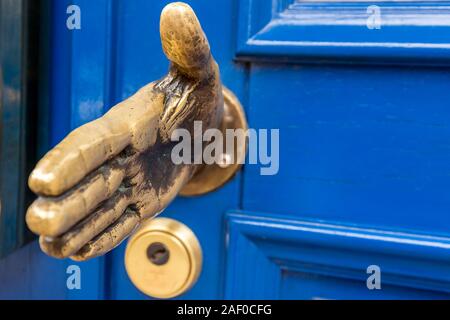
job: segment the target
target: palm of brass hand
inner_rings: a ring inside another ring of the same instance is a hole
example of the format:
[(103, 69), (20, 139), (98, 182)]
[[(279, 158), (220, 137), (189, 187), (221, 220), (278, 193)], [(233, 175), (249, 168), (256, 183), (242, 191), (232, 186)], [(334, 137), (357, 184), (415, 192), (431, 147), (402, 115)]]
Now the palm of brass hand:
[(40, 235), (40, 244), (43, 251), (52, 256), (61, 258), (70, 257), (76, 260), (85, 260), (104, 254), (116, 246), (136, 228), (142, 220), (156, 215), (167, 206), (196, 171), (197, 167), (190, 165), (175, 165), (171, 160), (171, 151), (173, 144), (170, 140), (171, 133), (178, 128), (189, 129), (192, 133), (194, 120), (202, 120), (204, 129), (218, 126), (221, 118), (223, 99), (218, 67), (211, 55), (207, 40), (195, 15), (190, 7), (180, 2), (166, 6), (161, 15), (161, 38), (164, 52), (171, 62), (169, 74), (164, 78), (141, 89), (133, 96), (114, 107), (104, 116), (75, 130), (41, 160), (31, 175), (29, 181), (30, 188), (41, 196), (28, 208), (27, 223), (31, 230)]

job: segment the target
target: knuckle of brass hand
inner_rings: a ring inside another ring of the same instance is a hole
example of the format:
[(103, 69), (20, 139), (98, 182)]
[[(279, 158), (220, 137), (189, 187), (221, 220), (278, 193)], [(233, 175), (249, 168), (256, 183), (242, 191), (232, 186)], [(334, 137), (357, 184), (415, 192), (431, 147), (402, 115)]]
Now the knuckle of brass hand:
[[(167, 5), (161, 14), (160, 29), (162, 48), (171, 65), (167, 76), (142, 88), (133, 96), (117, 105), (96, 122), (89, 124), (93, 130), (82, 136), (69, 135), (61, 144), (47, 154), (32, 173), (30, 179), (30, 187), (35, 191), (52, 190), (45, 198), (57, 198), (74, 197), (95, 204), (98, 199), (101, 206), (114, 205), (110, 203), (116, 193), (127, 194), (128, 206), (117, 216), (109, 226), (102, 225), (102, 229), (96, 229), (85, 221), (86, 228), (76, 224), (66, 233), (46, 242), (41, 237), (41, 245), (46, 253), (55, 256), (62, 255), (49, 244), (56, 243), (62, 248), (68, 245), (76, 242), (76, 248), (81, 248), (78, 253), (70, 252), (74, 259), (85, 260), (107, 252), (129, 235), (137, 221), (158, 215), (180, 193), (191, 196), (205, 193), (216, 189), (230, 179), (239, 168), (238, 164), (228, 168), (220, 168), (216, 165), (190, 164), (175, 165), (169, 156), (174, 145), (171, 139), (172, 133), (179, 128), (188, 130), (194, 137), (194, 121), (202, 121), (202, 131), (211, 128), (246, 128), (245, 116), (236, 97), (221, 85), (219, 68), (211, 53), (208, 41), (193, 10), (186, 4), (179, 2)], [(113, 160), (123, 174), (105, 178), (106, 190), (110, 200), (102, 198), (102, 192), (93, 188), (89, 197), (82, 193), (90, 188), (81, 179), (98, 171), (100, 166)], [(35, 206), (28, 211), (27, 221), (31, 229), (42, 235), (42, 229), (36, 226), (38, 220), (50, 230), (54, 229), (51, 225), (58, 221), (49, 219), (52, 213), (37, 212)], [(72, 211), (64, 213), (75, 216), (70, 221), (79, 221), (76, 216), (96, 215), (91, 205), (88, 214)], [(102, 124), (101, 133), (95, 130), (96, 126)], [(110, 233), (115, 237), (106, 237)], [(224, 117), (228, 119), (225, 126)]]

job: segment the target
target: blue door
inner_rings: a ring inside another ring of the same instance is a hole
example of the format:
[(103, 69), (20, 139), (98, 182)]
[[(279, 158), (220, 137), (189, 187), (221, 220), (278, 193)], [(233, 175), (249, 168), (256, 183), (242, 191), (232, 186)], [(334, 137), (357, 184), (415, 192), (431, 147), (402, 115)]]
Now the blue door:
[[(238, 96), (245, 109), (250, 127), (256, 129), (279, 129), (279, 171), (273, 175), (261, 175), (261, 166), (247, 164), (233, 180), (215, 192), (196, 198), (178, 198), (162, 215), (182, 222), (192, 229), (200, 241), (204, 256), (203, 269), (197, 284), (180, 298), (195, 299), (423, 299), (450, 298), (450, 43), (450, 1), (227, 0), (201, 1), (187, 1), (196, 12), (209, 39), (213, 54), (220, 67), (223, 83)], [(71, 130), (102, 115), (110, 107), (133, 94), (136, 90), (167, 73), (168, 63), (162, 51), (158, 32), (160, 12), (169, 1), (151, 0), (51, 1), (51, 16), (50, 135), (53, 146)], [(124, 267), (125, 244), (103, 257), (84, 263), (47, 258), (34, 242), (0, 261), (0, 298), (146, 299), (129, 280)], [(69, 290), (66, 285), (67, 268), (72, 265), (80, 266), (83, 284), (80, 290)], [(69, 5), (77, 5), (81, 14), (80, 29), (69, 30), (66, 26)]]

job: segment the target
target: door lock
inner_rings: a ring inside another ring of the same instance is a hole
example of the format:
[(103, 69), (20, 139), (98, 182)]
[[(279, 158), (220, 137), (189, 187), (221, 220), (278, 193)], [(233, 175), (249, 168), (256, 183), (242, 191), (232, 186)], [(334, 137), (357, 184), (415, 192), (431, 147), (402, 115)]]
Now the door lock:
[[(172, 153), (176, 144), (171, 138), (178, 129), (189, 133), (190, 137), (198, 137), (195, 124), (200, 122), (203, 130), (216, 129), (226, 138), (227, 129), (241, 129), (245, 132), (247, 126), (243, 109), (237, 98), (221, 84), (219, 68), (212, 55), (208, 41), (193, 10), (187, 4), (176, 2), (165, 7), (161, 15), (160, 26), (162, 48), (170, 63), (169, 73), (162, 79), (144, 86), (136, 94), (115, 106), (102, 117), (75, 130), (71, 133), (39, 162), (29, 178), (29, 186), (40, 197), (29, 207), (26, 217), (27, 224), (32, 231), (40, 236), (40, 245), (43, 251), (51, 256), (61, 258), (70, 257), (75, 260), (87, 260), (104, 254), (118, 245), (136, 229), (141, 223), (163, 211), (178, 194), (189, 196), (200, 195), (214, 190), (225, 184), (239, 169), (246, 154), (246, 141), (234, 136), (233, 157), (228, 153), (214, 155), (231, 163), (209, 163), (205, 161), (190, 163), (178, 163), (173, 160)], [(150, 255), (155, 262), (165, 260), (161, 247)], [(175, 253), (168, 246), (166, 265), (170, 265)], [(205, 151), (211, 142), (201, 140), (200, 151)]]
[(191, 288), (197, 280), (202, 268), (202, 252), (200, 244), (195, 235), (187, 226), (175, 220), (166, 218), (155, 218), (144, 223), (140, 229), (131, 237), (128, 243), (125, 255), (125, 264), (127, 273), (130, 279), (137, 288), (147, 295), (157, 298), (172, 298), (181, 295)]
[(150, 261), (154, 264), (160, 266), (166, 264), (168, 261), (170, 256), (170, 252), (166, 246), (162, 243), (158, 242), (153, 242), (155, 243), (150, 244), (148, 248), (147, 249), (147, 256)]

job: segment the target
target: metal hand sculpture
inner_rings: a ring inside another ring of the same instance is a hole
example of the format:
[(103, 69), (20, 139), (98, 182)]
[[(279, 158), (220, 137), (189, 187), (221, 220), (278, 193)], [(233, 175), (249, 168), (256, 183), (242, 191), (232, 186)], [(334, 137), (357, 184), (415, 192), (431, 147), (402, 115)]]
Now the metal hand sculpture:
[(167, 6), (161, 14), (160, 28), (163, 51), (171, 62), (170, 70), (167, 76), (142, 88), (133, 96), (114, 107), (102, 117), (75, 130), (41, 160), (29, 178), (29, 187), (40, 196), (29, 208), (26, 217), (29, 228), (40, 236), (40, 244), (43, 251), (52, 256), (60, 258), (70, 257), (75, 260), (85, 260), (104, 254), (119, 244), (145, 219), (152, 217), (163, 211), (199, 169), (198, 165), (175, 165), (171, 160), (171, 133), (178, 128), (185, 128), (193, 134), (194, 121), (202, 121), (203, 129), (220, 128), (224, 106), (219, 69), (211, 54), (207, 39), (194, 12), (187, 4), (174, 3)]

